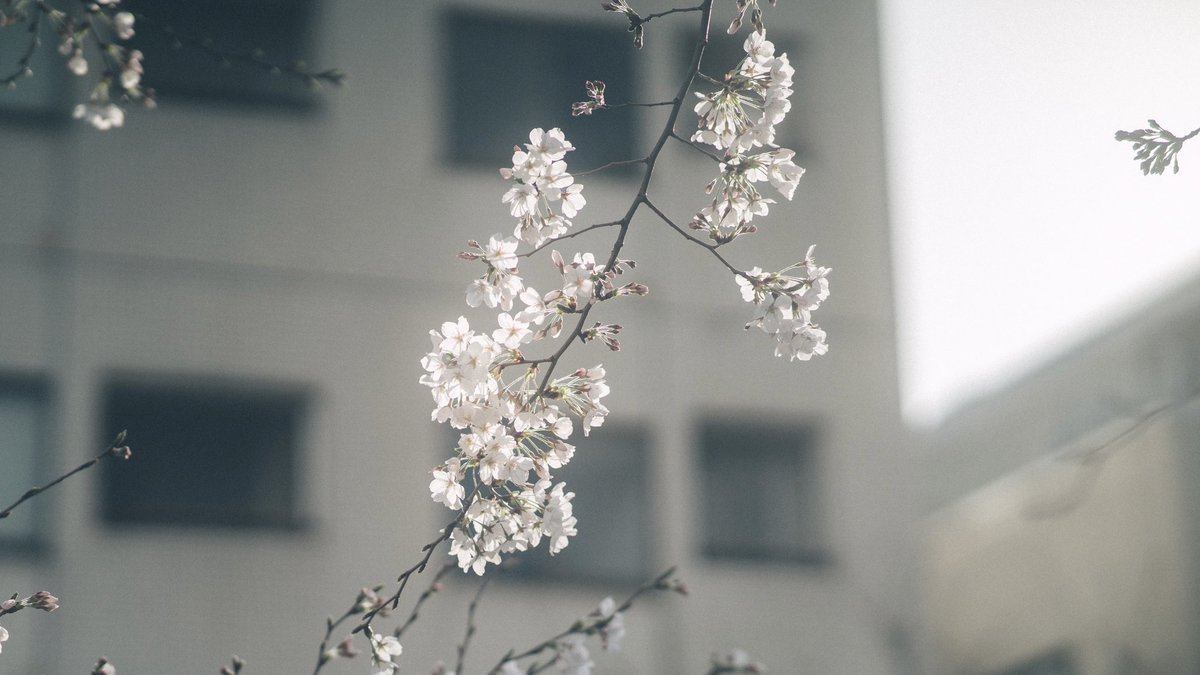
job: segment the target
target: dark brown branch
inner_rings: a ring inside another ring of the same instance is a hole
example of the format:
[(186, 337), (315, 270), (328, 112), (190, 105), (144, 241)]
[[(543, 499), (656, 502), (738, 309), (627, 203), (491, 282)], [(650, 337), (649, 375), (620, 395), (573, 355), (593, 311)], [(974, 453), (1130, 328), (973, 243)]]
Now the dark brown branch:
[(107, 449), (92, 459), (61, 476), (44, 486), (31, 488), (12, 504), (0, 513), (0, 519), (7, 518), (14, 509), (24, 502), (46, 491), (70, 477), (95, 465), (102, 460), (110, 456), (117, 456), (127, 460), (130, 455), (129, 448), (123, 445), (126, 435), (126, 431), (120, 431)]
[(25, 51), (19, 60), (15, 71), (0, 81), (0, 85), (9, 88), (15, 87), (17, 81), (20, 77), (28, 75), (32, 72), (29, 68), (29, 63), (34, 52), (40, 43), (38, 32), (42, 13), (46, 11), (41, 3), (38, 4), (39, 12), (35, 13), (30, 21), (28, 30), (29, 34), (29, 42)]
[[(651, 591), (671, 590), (682, 593), (686, 593), (685, 587), (672, 579), (677, 568), (672, 567), (638, 588), (619, 605), (615, 609), (612, 615), (605, 617), (597, 617), (590, 623), (585, 624), (583, 619), (577, 621), (570, 627), (556, 635), (520, 653), (510, 650), (487, 674), (494, 675), (500, 671), (505, 663), (535, 656), (549, 649), (555, 648), (561, 639), (574, 633), (593, 635), (607, 627), (617, 614), (627, 611), (639, 597)], [(531, 667), (528, 672), (537, 672), (547, 667), (551, 662)]]
[(597, 173), (614, 168), (639, 164), (644, 164), (647, 158), (637, 158), (639, 159), (623, 160), (610, 162), (601, 166), (574, 174), (576, 177), (588, 175)]
[[(657, 161), (666, 143), (675, 134), (674, 129), (687, 94), (699, 72), (699, 66), (709, 39), (712, 0), (707, 0), (692, 11), (701, 11), (700, 29), (687, 74), (672, 101), (672, 105), (663, 129), (654, 146), (645, 159), (645, 168), (638, 191), (624, 215), (618, 222), (620, 228), (604, 269), (612, 271), (618, 259), (634, 216), (641, 205), (648, 201), (647, 195)], [(580, 338), (589, 314), (595, 304), (590, 304), (581, 310), (579, 318), (573, 330), (568, 334), (560, 348), (548, 358), (548, 366), (537, 390), (539, 395), (545, 395), (554, 370), (562, 356), (576, 338)]]
[(518, 257), (530, 257), (540, 251), (560, 241), (578, 236), (595, 229), (620, 225), (622, 221), (611, 221), (613, 222), (598, 223), (549, 240), (525, 253), (516, 255)]
[[(437, 548), (451, 537), (453, 530), (459, 523), (465, 512), (465, 504), (469, 503), (473, 493), (464, 498), (464, 507), (448, 525), (444, 528), (436, 539), (425, 545), (422, 549), (425, 553), (421, 560), (400, 574), (397, 580), (400, 584), (399, 588), (393, 595), (373, 609), (364, 613), (363, 618), (358, 625), (353, 628), (351, 633), (356, 634), (364, 630), (383, 608), (395, 609), (410, 577), (423, 571)], [(335, 622), (327, 620), (327, 631), (318, 655), (318, 660), (312, 672), (316, 675), (321, 671), (328, 661), (325, 657), (325, 651), (328, 647), (328, 640), (335, 626), (349, 616), (358, 612), (348, 611), (343, 617)]]
[(662, 101), (658, 102), (626, 102), (611, 104), (605, 104), (597, 107), (597, 109), (604, 110), (610, 110), (629, 107), (658, 107), (674, 105), (674, 101)]
[(709, 3), (705, 2), (698, 6), (685, 8), (675, 8), (655, 13), (652, 13), (640, 18), (638, 24), (644, 24), (656, 18), (663, 17), (671, 14), (701, 11), (705, 11)]
[(348, 75), (336, 68), (319, 71), (309, 69), (303, 61), (281, 63), (268, 60), (260, 48), (244, 51), (224, 50), (215, 46), (213, 38), (193, 36), (178, 32), (170, 25), (158, 24), (151, 18), (139, 13), (136, 17), (138, 23), (155, 26), (179, 44), (203, 52), (220, 64), (237, 63), (247, 64), (274, 74), (290, 77), (304, 82), (310, 86), (315, 87), (323, 83), (342, 85)]
[(647, 199), (646, 204), (662, 221), (673, 229), (686, 239), (691, 242), (706, 249), (716, 257), (724, 266), (736, 275), (749, 279), (750, 277), (727, 261), (718, 251), (719, 245), (703, 241), (695, 237), (689, 233), (671, 219), (651, 202)]
[(440, 582), (448, 572), (457, 567), (455, 563), (451, 562), (446, 564), (438, 571), (428, 587), (418, 598), (410, 615), (403, 624), (393, 631), (393, 635), (398, 638), (401, 637), (405, 630), (414, 623), (419, 617), (419, 612), (426, 600), (438, 591)]
[(725, 159), (709, 151), (705, 148), (691, 140), (673, 132), (671, 137), (705, 155), (716, 162), (724, 162)]
[(466, 653), (471, 639), (476, 631), (475, 619), (475, 615), (479, 601), (491, 578), (487, 577), (480, 585), (472, 599), (468, 609), (467, 623), (466, 630), (462, 643), (458, 646), (455, 673), (464, 673), (464, 662)]

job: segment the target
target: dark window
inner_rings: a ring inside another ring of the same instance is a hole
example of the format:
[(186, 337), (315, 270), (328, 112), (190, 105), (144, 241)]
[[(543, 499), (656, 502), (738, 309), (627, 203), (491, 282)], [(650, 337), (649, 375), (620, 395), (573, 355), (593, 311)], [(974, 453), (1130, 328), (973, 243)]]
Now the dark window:
[(1070, 649), (1063, 647), (1038, 656), (1016, 665), (998, 671), (993, 675), (1076, 675), (1080, 672), (1076, 665)]
[[(35, 125), (62, 124), (69, 120), (72, 108), (69, 96), (69, 81), (72, 77), (66, 66), (67, 59), (59, 54), (55, 48), (58, 43), (50, 21), (43, 16), (39, 30), (41, 46), (34, 49), (29, 66), (34, 76), (18, 76), (11, 87), (0, 85), (0, 124), (14, 123)], [(0, 79), (6, 79), (18, 71), (20, 61), (28, 48), (31, 35), (26, 29), (27, 24), (17, 24), (0, 29)], [(30, 7), (30, 12), (37, 12), (36, 7)]]
[[(254, 54), (273, 64), (311, 62), (313, 29), (314, 0), (125, 0), (120, 7), (138, 15), (135, 35), (128, 45), (143, 51), (145, 65), (144, 86), (154, 88), (161, 99), (189, 99), (206, 102), (261, 105), (300, 109), (311, 107), (316, 100), (311, 87), (299, 80), (246, 62), (242, 57)], [(205, 48), (236, 56), (228, 59)]]
[(450, 162), (494, 168), (508, 166), (513, 146), (526, 144), (531, 128), (561, 128), (569, 141), (578, 149), (565, 157), (572, 174), (614, 161), (636, 158), (635, 117), (631, 109), (606, 110), (589, 117), (571, 118), (570, 103), (586, 99), (585, 81), (598, 80), (606, 82), (608, 99), (613, 102), (636, 100), (632, 39), (617, 21), (595, 25), (563, 20), (553, 21), (526, 15), (490, 14), (453, 10), (444, 17), (446, 115), (443, 135), (447, 143)]
[[(0, 482), (0, 510), (7, 508), (32, 487), (49, 482), (48, 474), (52, 467), (47, 456), (48, 435), (50, 427), (48, 387), (40, 378), (6, 375), (0, 375)], [(21, 504), (6, 518), (0, 521), (0, 552), (28, 552), (47, 539), (43, 531), (44, 514), (41, 507), (45, 500), (35, 499)]]
[(587, 438), (575, 438), (576, 452), (570, 464), (555, 472), (555, 481), (565, 481), (568, 492), (574, 492), (573, 512), (578, 520), (578, 534), (570, 539), (569, 545), (555, 556), (550, 556), (545, 539), (536, 549), (514, 557), (518, 563), (511, 569), (512, 576), (534, 580), (551, 580), (638, 583), (652, 575), (651, 516), (649, 501), (649, 472), (646, 434), (640, 429), (607, 425), (596, 430)]
[(296, 506), (298, 457), (308, 397), (300, 388), (186, 379), (154, 379), (117, 377), (105, 386), (102, 436), (125, 430), (134, 457), (128, 462), (106, 462), (102, 486), (103, 518), (110, 524), (162, 524), (195, 526), (293, 528), (300, 524)]
[(700, 457), (702, 465), (701, 516), (703, 553), (709, 558), (788, 561), (806, 564), (821, 564), (827, 561), (821, 533), (820, 483), (817, 462), (815, 430), (810, 426), (764, 423), (746, 421), (726, 422), (711, 421), (702, 424), (700, 436)]

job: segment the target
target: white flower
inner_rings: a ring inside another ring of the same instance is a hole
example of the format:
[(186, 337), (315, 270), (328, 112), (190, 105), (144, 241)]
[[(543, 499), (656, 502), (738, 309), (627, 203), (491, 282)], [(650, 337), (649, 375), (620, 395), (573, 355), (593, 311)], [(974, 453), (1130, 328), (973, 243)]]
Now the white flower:
[(135, 19), (133, 14), (127, 11), (123, 11), (113, 15), (113, 27), (118, 39), (127, 40), (134, 36), (134, 25)]
[(569, 675), (590, 675), (594, 664), (590, 658), (590, 654), (585, 644), (587, 636), (581, 633), (572, 633), (560, 639), (556, 646), (558, 663), (560, 671)]
[(509, 204), (511, 216), (519, 218), (535, 212), (537, 208), (538, 194), (535, 186), (530, 183), (517, 183), (502, 196), (502, 203)]
[(2, 626), (0, 626), (0, 652), (2, 652), (3, 647), (3, 643), (9, 638), (9, 634), (7, 630)]
[(124, 111), (113, 103), (98, 103), (90, 102), (85, 104), (80, 104), (75, 107), (73, 115), (76, 119), (84, 119), (98, 130), (107, 130), (123, 126), (124, 120)]
[(493, 332), (492, 336), (495, 341), (510, 349), (517, 349), (521, 343), (528, 341), (532, 336), (527, 323), (514, 318), (507, 313), (500, 313), (497, 318), (499, 327)]
[(539, 158), (541, 164), (549, 164), (554, 161), (562, 159), (567, 152), (575, 149), (573, 145), (565, 139), (562, 131), (558, 128), (554, 128), (547, 132), (540, 128), (535, 128), (529, 133), (530, 143), (527, 147), (532, 155)]
[(791, 161), (795, 154), (792, 150), (780, 148), (771, 152), (772, 160), (769, 170), (769, 181), (786, 199), (791, 200), (800, 179), (804, 173), (804, 169), (796, 165)]
[(120, 74), (120, 78), (121, 86), (127, 90), (134, 90), (140, 83), (141, 77), (144, 71), (141, 61), (143, 54), (138, 50), (131, 50)]
[(368, 635), (372, 649), (372, 675), (391, 675), (397, 671), (399, 666), (392, 661), (392, 657), (402, 654), (402, 647), (398, 639), (393, 636), (383, 636), (368, 628)]
[(506, 661), (501, 665), (500, 675), (523, 675), (524, 671), (521, 670), (516, 661)]
[(577, 521), (572, 514), (572, 505), (570, 500), (574, 497), (574, 493), (564, 493), (565, 483), (558, 483), (553, 489), (546, 505), (543, 517), (543, 531), (550, 540), (550, 551), (552, 555), (558, 553), (568, 545), (570, 536), (577, 534), (575, 527)]
[(86, 74), (88, 70), (88, 63), (83, 55), (83, 50), (80, 48), (76, 48), (67, 63), (68, 69), (77, 76), (82, 76)]
[(429, 488), (435, 501), (443, 504), (448, 508), (456, 510), (462, 507), (462, 500), (465, 495), (465, 487), (459, 483), (462, 477), (462, 470), (458, 458), (453, 458), (439, 469), (434, 469), (432, 473), (434, 480), (430, 483)]
[(563, 189), (559, 194), (563, 215), (567, 218), (574, 218), (587, 202), (581, 193), (584, 186), (577, 184), (573, 184)]
[(516, 254), (516, 250), (519, 244), (517, 240), (509, 238), (502, 238), (498, 234), (489, 238), (488, 244), (484, 249), (483, 257), (490, 265), (499, 270), (512, 271), (516, 269), (518, 262)]
[(602, 600), (598, 608), (598, 612), (601, 618), (608, 620), (600, 632), (605, 650), (619, 651), (621, 643), (625, 634), (625, 628), (623, 620), (623, 613), (615, 611), (616, 607), (615, 600), (610, 596)]
[(805, 324), (796, 327), (789, 333), (785, 331), (780, 331), (778, 344), (775, 351), (776, 355), (781, 357), (787, 356), (789, 360), (798, 360), (807, 361), (815, 355), (821, 355), (827, 353), (826, 332), (813, 324)]
[(444, 338), (439, 345), (439, 349), (454, 355), (458, 355), (466, 348), (474, 334), (469, 328), (469, 323), (465, 317), (460, 316), (456, 322), (443, 322), (441, 334)]
[(754, 63), (762, 63), (767, 62), (774, 57), (774, 44), (765, 38), (765, 33), (761, 33), (754, 31), (749, 35), (744, 43), (743, 47), (748, 59)]

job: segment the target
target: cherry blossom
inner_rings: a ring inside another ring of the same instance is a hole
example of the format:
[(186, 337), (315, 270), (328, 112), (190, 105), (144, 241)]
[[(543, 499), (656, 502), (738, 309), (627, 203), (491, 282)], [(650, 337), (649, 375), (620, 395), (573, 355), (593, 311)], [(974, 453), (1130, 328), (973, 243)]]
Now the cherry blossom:
[(372, 675), (391, 675), (399, 669), (399, 665), (393, 662), (392, 657), (402, 654), (402, 647), (398, 639), (393, 636), (382, 636), (367, 628), (368, 636), (372, 649)]
[(538, 128), (531, 130), (525, 150), (515, 146), (512, 158), (512, 167), (501, 169), (501, 175), (507, 180), (513, 180), (514, 184), (502, 197), (501, 201), (509, 206), (509, 214), (518, 220), (513, 235), (533, 246), (538, 246), (546, 241), (562, 236), (572, 224), (570, 219), (574, 218), (587, 202), (582, 194), (583, 188), (567, 170), (566, 153), (574, 150), (574, 146), (566, 140), (561, 130), (557, 128), (546, 131)]
[(830, 269), (816, 265), (814, 258), (815, 246), (809, 248), (804, 260), (776, 273), (765, 273), (757, 266), (734, 277), (744, 300), (756, 305), (761, 314), (745, 325), (747, 329), (757, 328), (776, 339), (775, 356), (804, 361), (827, 352), (826, 333), (811, 321), (811, 315), (829, 295), (828, 276)]

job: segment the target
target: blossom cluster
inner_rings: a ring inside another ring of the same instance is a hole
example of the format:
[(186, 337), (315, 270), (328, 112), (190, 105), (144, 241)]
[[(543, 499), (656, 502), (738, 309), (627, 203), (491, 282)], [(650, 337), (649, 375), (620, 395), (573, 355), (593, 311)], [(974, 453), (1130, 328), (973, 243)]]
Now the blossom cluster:
[[(794, 70), (785, 54), (775, 55), (775, 45), (765, 38), (765, 31), (754, 31), (744, 42), (745, 55), (736, 68), (726, 74), (723, 88), (714, 92), (696, 94), (701, 100), (694, 108), (699, 118), (698, 129), (690, 140), (724, 151), (719, 175), (704, 188), (714, 199), (696, 214), (690, 225), (693, 229), (706, 231), (710, 239), (719, 244), (756, 230), (752, 223), (753, 217), (766, 215), (773, 200), (762, 195), (756, 184), (767, 181), (789, 201), (804, 170), (793, 163), (794, 151), (775, 147), (775, 128), (789, 111)], [(766, 148), (763, 152), (750, 153), (754, 148)]]
[[(710, 93), (697, 93), (701, 100), (694, 108), (700, 120), (691, 140), (723, 151), (718, 176), (706, 186), (705, 192), (713, 196), (712, 202), (698, 211), (689, 227), (704, 231), (717, 246), (757, 230), (753, 217), (766, 215), (774, 201), (761, 193), (757, 185), (767, 182), (782, 196), (790, 201), (805, 170), (794, 163), (795, 152), (775, 145), (776, 127), (789, 111), (794, 71), (786, 54), (775, 55), (775, 45), (767, 39), (756, 1), (739, 2), (739, 12), (729, 30), (735, 33), (748, 10), (756, 29), (743, 42), (745, 57), (724, 78), (724, 89)], [(758, 266), (734, 276), (746, 301), (755, 304), (760, 312), (746, 327), (756, 327), (776, 339), (775, 355), (803, 361), (827, 352), (826, 333), (811, 321), (811, 314), (829, 294), (827, 277), (829, 269), (815, 265), (811, 246), (804, 261), (774, 273), (764, 273)]]
[(812, 322), (811, 315), (829, 295), (828, 276), (830, 269), (816, 265), (814, 258), (815, 246), (808, 249), (805, 259), (778, 272), (766, 273), (757, 267), (734, 277), (744, 300), (756, 305), (759, 313), (745, 328), (757, 327), (768, 335), (776, 338), (775, 355), (793, 360), (808, 360), (814, 355), (827, 353), (826, 333)]
[[(558, 358), (528, 360), (521, 351), (534, 342), (560, 336), (566, 316), (583, 313), (594, 303), (625, 295), (645, 295), (646, 286), (634, 283), (618, 285), (615, 277), (634, 265), (631, 261), (598, 262), (591, 253), (576, 253), (569, 261), (556, 250), (550, 255), (560, 285), (545, 294), (525, 285), (518, 268), (518, 240), (494, 235), (485, 246), (473, 241), (460, 258), (484, 263), (486, 272), (467, 287), (467, 305), (500, 310), (493, 331), (477, 331), (464, 316), (430, 333), (433, 349), (422, 360), (422, 383), (430, 387), (435, 404), (432, 419), (462, 431), (454, 456), (434, 469), (430, 489), (433, 499), (450, 509), (464, 512), (450, 534), (451, 550), (461, 568), (481, 575), (488, 564), (499, 564), (502, 554), (534, 548), (545, 538), (552, 554), (561, 551), (576, 532), (571, 500), (574, 496), (551, 473), (569, 463), (576, 449), (568, 442), (578, 425), (585, 435), (602, 424), (609, 411), (601, 401), (609, 392), (603, 366), (581, 368), (565, 376), (540, 375), (540, 364), (552, 369)], [(562, 235), (583, 202), (581, 188), (566, 171), (565, 154), (574, 148), (558, 129), (534, 129), (525, 150), (515, 150), (512, 168), (501, 173), (516, 183), (501, 199), (518, 220), (517, 235), (534, 247)], [(599, 324), (579, 334), (580, 339), (597, 339), (614, 348), (619, 326)]]
[(513, 235), (535, 247), (564, 234), (571, 225), (571, 220), (585, 204), (581, 186), (567, 170), (565, 154), (575, 149), (558, 128), (546, 132), (537, 127), (531, 131), (525, 149), (514, 147), (511, 168), (501, 169), (504, 179), (514, 181), (513, 187), (504, 194), (502, 202), (509, 205), (510, 214), (518, 220)]
[(134, 35), (135, 15), (129, 11), (117, 10), (120, 0), (96, 0), (85, 5), (87, 17), (82, 18), (54, 9), (45, 9), (47, 15), (53, 23), (59, 40), (58, 52), (65, 57), (68, 70), (78, 77), (86, 76), (92, 68), (84, 53), (89, 41), (93, 42), (100, 61), (101, 74), (86, 103), (77, 104), (73, 113), (75, 118), (84, 120), (99, 130), (106, 130), (123, 126), (126, 112), (114, 101), (141, 101), (151, 108), (154, 104), (153, 92), (141, 88), (141, 80), (144, 70), (142, 62), (143, 56), (139, 50), (125, 47), (116, 43), (130, 40)]

